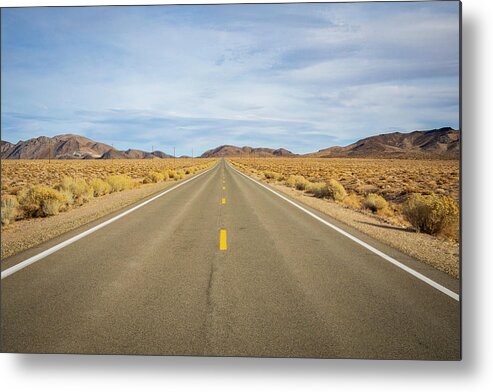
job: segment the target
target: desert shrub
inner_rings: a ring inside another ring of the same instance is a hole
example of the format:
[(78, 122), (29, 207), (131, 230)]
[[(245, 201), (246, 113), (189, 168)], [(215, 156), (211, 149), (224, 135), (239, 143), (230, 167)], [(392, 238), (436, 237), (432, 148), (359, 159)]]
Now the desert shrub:
[(19, 193), (18, 198), (19, 203), (22, 210), (27, 217), (37, 217), (55, 215), (59, 212), (61, 208), (66, 202), (65, 196), (60, 192), (54, 189), (40, 185), (30, 186), (24, 189)]
[(365, 198), (363, 202), (363, 207), (370, 210), (374, 213), (379, 211), (388, 209), (388, 203), (383, 197), (373, 193), (369, 193)]
[(458, 203), (453, 198), (434, 194), (428, 195), (413, 194), (404, 204), (402, 210), (403, 214), (406, 218), (418, 231), (430, 234), (437, 234), (448, 230), (452, 227), (457, 225), (459, 216), (459, 210)]
[(177, 181), (184, 178), (185, 176), (184, 172), (181, 170), (177, 170), (174, 175), (174, 179)]
[(168, 175), (170, 179), (176, 179), (174, 178), (178, 175), (177, 174), (175, 170), (168, 170)]
[(285, 185), (289, 187), (293, 188), (295, 187), (296, 177), (295, 175), (290, 175), (286, 181), (285, 180)]
[(342, 202), (344, 205), (350, 208), (356, 209), (360, 209), (361, 207), (361, 201), (359, 197), (354, 193), (352, 193), (344, 198)]
[(60, 211), (62, 207), (65, 204), (62, 197), (61, 199), (53, 198), (49, 198), (45, 200), (42, 204), (42, 211), (44, 216), (48, 216), (57, 215)]
[(67, 190), (61, 189), (57, 191), (62, 195), (62, 197), (64, 202), (62, 206), (60, 207), (60, 211), (64, 211), (68, 209), (69, 206), (74, 204), (74, 198), (73, 194), (69, 191)]
[(334, 179), (330, 179), (327, 185), (328, 187), (329, 192), (329, 196), (328, 197), (333, 199), (337, 201), (342, 201), (347, 195), (347, 193), (343, 185), (338, 181)]
[(327, 183), (324, 182), (310, 183), (307, 185), (306, 189), (310, 192), (316, 197), (321, 198), (327, 198), (332, 199), (338, 201), (342, 201), (347, 195), (347, 194), (343, 186), (336, 180), (332, 179)]
[(145, 177), (143, 181), (145, 184), (150, 183), (156, 183), (160, 182), (164, 180), (164, 176), (162, 173), (158, 172), (151, 172)]
[(329, 193), (327, 184), (324, 182), (318, 182), (316, 183), (309, 183), (306, 189), (307, 191), (311, 193), (316, 197), (321, 198), (328, 197)]
[(93, 190), (94, 195), (95, 197), (99, 197), (107, 194), (111, 192), (111, 188), (110, 184), (103, 180), (99, 178), (92, 180), (89, 184)]
[(162, 176), (163, 174), (163, 180), (161, 181), (168, 181), (170, 177), (169, 175), (169, 171), (168, 170), (164, 170), (162, 171), (161, 172)]
[(132, 188), (133, 186), (133, 182), (131, 178), (125, 175), (114, 175), (106, 178), (106, 182), (110, 185), (111, 188), (111, 192), (117, 192)]
[(19, 205), (16, 196), (10, 195), (6, 195), (2, 197), (1, 204), (0, 212), (1, 218), (1, 225), (7, 225), (14, 220), (15, 220), (18, 214), (18, 209)]
[(92, 187), (83, 179), (78, 179), (70, 177), (65, 177), (62, 181), (57, 187), (58, 190), (63, 190), (71, 193), (74, 203), (80, 205), (90, 200), (94, 195)]
[(266, 179), (268, 179), (279, 180), (282, 176), (281, 174), (273, 171), (264, 171), (263, 174)]
[(293, 187), (299, 190), (304, 190), (308, 187), (309, 183), (310, 182), (303, 177), (304, 176), (298, 175), (292, 175), (286, 180), (285, 184), (290, 187)]

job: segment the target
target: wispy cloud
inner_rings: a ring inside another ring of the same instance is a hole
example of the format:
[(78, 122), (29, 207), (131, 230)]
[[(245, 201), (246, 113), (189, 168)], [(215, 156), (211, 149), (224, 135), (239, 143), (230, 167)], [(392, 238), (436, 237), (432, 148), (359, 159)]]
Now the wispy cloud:
[(343, 143), (381, 131), (423, 129), (439, 126), (458, 126), (459, 106), (458, 2), (426, 2), (422, 3), (310, 4), (139, 7), (3, 9), (2, 17), (2, 139), (14, 141), (43, 134), (52, 135), (63, 132), (76, 132), (124, 148), (133, 147), (149, 149), (152, 144), (168, 151), (173, 145), (184, 152), (205, 150), (219, 144), (262, 145), (288, 148), (300, 153)]

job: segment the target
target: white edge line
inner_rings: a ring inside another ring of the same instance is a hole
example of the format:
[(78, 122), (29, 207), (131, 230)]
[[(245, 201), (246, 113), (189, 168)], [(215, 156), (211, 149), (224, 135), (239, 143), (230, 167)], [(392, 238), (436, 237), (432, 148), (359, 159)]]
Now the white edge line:
[(386, 260), (436, 289), (447, 295), (456, 301), (460, 301), (460, 296), (456, 293), (400, 262), (377, 249), (363, 241), (321, 218), (315, 214), (265, 185), (241, 172), (231, 165), (230, 166), (234, 170), (243, 176), (259, 185), (278, 196), (297, 208), (306, 213), (320, 222), (336, 231)]
[(213, 167), (168, 189), (157, 195), (127, 210), (122, 213), (75, 236), (52, 247), (15, 265), (1, 272), (1, 279), (3, 279), (42, 259), (75, 242), (108, 225), (123, 217), (172, 191), (189, 182), (198, 178), (215, 168), (216, 164)]

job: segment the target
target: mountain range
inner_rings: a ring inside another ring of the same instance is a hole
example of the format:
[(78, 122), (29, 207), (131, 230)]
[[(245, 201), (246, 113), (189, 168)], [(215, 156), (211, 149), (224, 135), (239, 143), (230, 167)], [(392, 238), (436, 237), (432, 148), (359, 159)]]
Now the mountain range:
[[(295, 154), (283, 148), (274, 149), (262, 147), (256, 148), (246, 146), (240, 147), (229, 145), (223, 145), (205, 152), (201, 156), (202, 158), (221, 157), (293, 157), (297, 156), (327, 158), (339, 157), (382, 158), (431, 159), (458, 159), (460, 151), (460, 132), (449, 127), (424, 131), (416, 131), (408, 133), (395, 132), (368, 137), (346, 146), (341, 147), (337, 146), (323, 149), (317, 152), (301, 155)], [(133, 149), (123, 150), (117, 150), (106, 144), (94, 141), (82, 136), (70, 134), (56, 136), (51, 138), (43, 136), (19, 142), (15, 144), (5, 141), (0, 142), (1, 159), (136, 159), (169, 158), (173, 156), (160, 151), (149, 152)]]
[(147, 152), (140, 150), (131, 149), (124, 151), (116, 150), (111, 146), (103, 143), (97, 142), (82, 136), (71, 134), (65, 134), (52, 137), (41, 136), (24, 141), (20, 141), (16, 144), (4, 141), (1, 141), (1, 159), (100, 159), (131, 159), (154, 158), (168, 158), (172, 156), (160, 151)]
[(458, 130), (448, 127), (424, 131), (416, 131), (408, 133), (403, 133), (397, 132), (377, 135), (362, 139), (347, 146), (341, 147), (332, 147), (320, 150), (318, 152), (307, 154), (305, 156), (326, 158), (341, 157), (380, 158), (406, 158), (421, 159), (432, 158), (458, 159), (460, 151), (460, 134)]
[(283, 148), (276, 149), (266, 148), (254, 148), (246, 146), (244, 147), (240, 147), (229, 145), (223, 145), (216, 148), (209, 150), (205, 152), (201, 155), (202, 158), (219, 157), (240, 156), (249, 157), (247, 156), (264, 157), (289, 157), (297, 155)]

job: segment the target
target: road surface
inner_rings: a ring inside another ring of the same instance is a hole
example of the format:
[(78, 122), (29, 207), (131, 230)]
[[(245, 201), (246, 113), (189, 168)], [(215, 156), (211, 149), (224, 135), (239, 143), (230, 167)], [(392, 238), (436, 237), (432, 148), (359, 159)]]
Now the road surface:
[[(222, 159), (209, 171), (89, 235), (2, 279), (1, 286), (1, 343), (3, 352), (87, 353), (178, 355), (426, 359), (460, 359), (460, 302), (447, 295), (344, 236), (236, 171)], [(458, 292), (457, 281), (316, 212), (307, 208), (322, 219), (333, 223), (451, 290)], [(88, 228), (84, 228), (2, 262), (2, 271)]]

